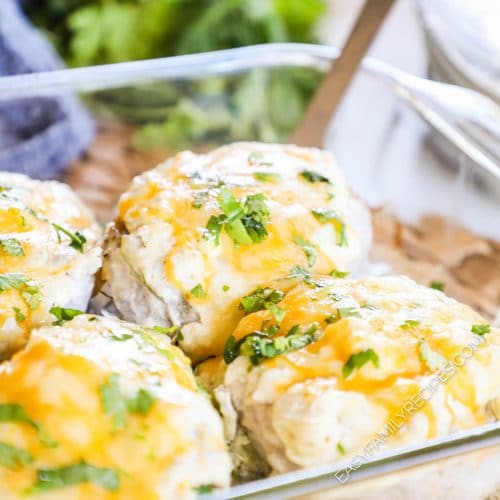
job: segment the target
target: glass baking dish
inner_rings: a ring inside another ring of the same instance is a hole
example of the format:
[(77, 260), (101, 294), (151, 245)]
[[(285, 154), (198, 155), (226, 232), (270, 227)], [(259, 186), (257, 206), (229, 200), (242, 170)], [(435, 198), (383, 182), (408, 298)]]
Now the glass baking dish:
[[(450, 165), (434, 151), (429, 140), (430, 127), (382, 81), (362, 71), (350, 89), (325, 138), (325, 148), (333, 151), (354, 193), (371, 207), (374, 218), (375, 242), (370, 261), (361, 272), (385, 274), (391, 271), (408, 274), (421, 283), (440, 282), (449, 294), (473, 306), (492, 320), (498, 315), (500, 292), (500, 207), (497, 181), (478, 182), (469, 159), (462, 154), (458, 165)], [(243, 49), (235, 59), (228, 51), (225, 61), (215, 54), (201, 65), (196, 55), (180, 57), (174, 65), (164, 59), (35, 75), (0, 78), (0, 120), (14, 103), (21, 103), (26, 110), (61, 99), (72, 99), (70, 88), (75, 89), (93, 117), (95, 136), (83, 154), (71, 161), (68, 169), (59, 177), (71, 185), (104, 223), (113, 217), (115, 201), (134, 175), (152, 167), (176, 149), (175, 140), (166, 145), (159, 140), (145, 141), (146, 131), (160, 133), (152, 126), (168, 123), (170, 109), (180, 101), (198, 104), (209, 133), (192, 135), (192, 142), (185, 144), (186, 134), (177, 146), (203, 150), (235, 138), (226, 126), (235, 116), (215, 116), (207, 102), (207, 94), (217, 103), (227, 103), (218, 110), (224, 114), (231, 106), (225, 95), (233, 79), (251, 75), (269, 82), (274, 73), (288, 67), (308, 67), (321, 72), (336, 55), (335, 49), (323, 46), (324, 61), (284, 49), (280, 58)], [(360, 455), (357, 460), (310, 470), (302, 470), (236, 486), (229, 490), (207, 494), (204, 498), (376, 498), (433, 498), (494, 499), (500, 495), (500, 428), (499, 422), (412, 447), (383, 454)], [(262, 132), (249, 127), (236, 133), (237, 140), (263, 140)], [(210, 127), (218, 118), (225, 126), (216, 134)], [(279, 138), (272, 127), (268, 131), (268, 140)], [(249, 94), (246, 99), (266, 98)]]

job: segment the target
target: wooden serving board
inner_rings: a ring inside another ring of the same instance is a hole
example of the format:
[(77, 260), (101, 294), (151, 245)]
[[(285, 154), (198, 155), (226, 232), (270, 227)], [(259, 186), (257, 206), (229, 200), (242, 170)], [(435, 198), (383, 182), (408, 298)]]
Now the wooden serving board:
[[(403, 224), (382, 208), (372, 210), (374, 226), (374, 243), (371, 258), (388, 263), (396, 273), (405, 274), (423, 284), (429, 284), (433, 281), (442, 282), (447, 294), (471, 306), (491, 320), (498, 315), (500, 307), (500, 243), (480, 237), (461, 227), (441, 217), (430, 215), (425, 217), (415, 226)], [(134, 129), (122, 124), (107, 122), (101, 123), (99, 132), (94, 142), (82, 158), (72, 165), (63, 180), (72, 186), (87, 205), (93, 209), (101, 222), (105, 223), (113, 219), (116, 203), (121, 193), (126, 190), (132, 178), (142, 172), (151, 168), (175, 152), (171, 151), (139, 151), (133, 148), (131, 139)]]

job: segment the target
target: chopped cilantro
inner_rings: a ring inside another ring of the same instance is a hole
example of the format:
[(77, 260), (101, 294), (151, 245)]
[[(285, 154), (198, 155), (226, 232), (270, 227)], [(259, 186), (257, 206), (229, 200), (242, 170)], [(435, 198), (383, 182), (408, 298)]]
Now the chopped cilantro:
[(236, 200), (229, 190), (225, 189), (219, 194), (218, 198), (219, 206), (225, 214), (217, 216), (211, 216), (207, 224), (207, 232), (205, 238), (212, 238), (217, 246), (219, 243), (219, 236), (223, 227), (228, 236), (237, 244), (247, 245), (260, 242), (267, 237), (267, 232), (264, 225), (269, 219), (269, 212), (266, 205), (266, 197), (262, 194), (249, 195), (243, 204)]
[(341, 442), (338, 442), (337, 445), (337, 449), (341, 455), (345, 455), (346, 453), (346, 451)]
[(292, 327), (286, 335), (272, 338), (265, 332), (254, 332), (249, 334), (237, 341), (234, 336), (230, 336), (227, 341), (224, 349), (223, 358), (228, 365), (240, 355), (247, 356), (253, 365), (258, 365), (262, 359), (268, 359), (276, 357), (290, 351), (300, 349), (317, 340), (316, 331), (319, 327), (314, 323), (304, 333), (300, 333), (298, 324)]
[(22, 322), (26, 320), (26, 317), (18, 307), (13, 307), (13, 309), (15, 313), (16, 319), (18, 322)]
[(330, 276), (341, 279), (347, 277), (349, 274), (349, 272), (345, 271), (341, 271), (334, 269), (329, 274)]
[(39, 304), (42, 298), (40, 286), (33, 283), (24, 275), (15, 273), (6, 273), (0, 275), (0, 293), (10, 289), (17, 289), (27, 304), (31, 309), (35, 309)]
[(445, 285), (443, 282), (437, 281), (431, 281), (429, 285), (429, 287), (440, 291), (444, 291)]
[(152, 329), (157, 332), (163, 334), (168, 335), (174, 342), (177, 341), (181, 341), (183, 340), (183, 336), (181, 332), (181, 326), (177, 325), (173, 325), (169, 327), (153, 326)]
[(276, 322), (276, 323), (280, 324), (284, 318), (286, 314), (285, 310), (275, 304), (267, 304), (266, 307), (271, 313)]
[(40, 493), (56, 489), (83, 483), (92, 483), (100, 486), (106, 490), (111, 491), (117, 491), (120, 485), (120, 479), (118, 474), (114, 469), (97, 467), (82, 461), (80, 463), (53, 469), (41, 469), (37, 471), (37, 481), (26, 493)]
[(23, 248), (19, 240), (14, 238), (9, 238), (5, 239), (0, 239), (0, 247), (2, 251), (9, 255), (14, 256), (25, 256)]
[(225, 292), (229, 290), (230, 290), (230, 286), (226, 285), (223, 285), (222, 288), (223, 291)]
[(141, 388), (134, 397), (127, 398), (121, 393), (119, 385), (119, 374), (113, 373), (108, 379), (106, 383), (99, 386), (99, 392), (102, 405), (105, 413), (112, 418), (113, 426), (114, 431), (125, 427), (127, 418), (127, 413), (141, 414), (143, 415), (149, 412), (156, 398), (148, 391)]
[(264, 182), (275, 182), (280, 179), (280, 174), (276, 173), (266, 172), (255, 172), (253, 175), (256, 180)]
[(4, 403), (0, 405), (0, 422), (11, 422), (24, 423), (30, 426), (36, 430), (39, 438), (43, 445), (47, 447), (53, 447), (58, 446), (56, 442), (48, 436), (39, 423), (29, 418), (23, 406), (16, 403)]
[(319, 182), (324, 183), (331, 184), (331, 181), (326, 177), (316, 172), (308, 170), (301, 171), (298, 175), (307, 181), (312, 183), (316, 183)]
[(67, 321), (71, 320), (77, 316), (84, 314), (84, 312), (76, 309), (59, 307), (55, 306), (50, 309), (49, 313), (58, 318), (53, 323), (53, 325), (61, 325)]
[(308, 265), (309, 267), (313, 267), (315, 263), (317, 257), (317, 253), (316, 249), (313, 244), (298, 235), (294, 236), (294, 242), (301, 248), (306, 256)]
[(0, 464), (8, 468), (13, 469), (21, 465), (27, 465), (33, 462), (32, 456), (26, 451), (22, 449), (15, 447), (4, 442), (0, 441)]
[(132, 413), (143, 414), (147, 414), (152, 407), (156, 399), (151, 393), (141, 388), (133, 398), (128, 399), (127, 404), (128, 410)]
[(407, 330), (413, 329), (415, 327), (419, 325), (420, 325), (421, 322), (418, 320), (406, 319), (400, 326), (400, 328)]
[(442, 368), (447, 364), (447, 360), (439, 354), (434, 351), (429, 347), (427, 343), (423, 341), (419, 341), (418, 346), (418, 350), (421, 361), (425, 363), (430, 370), (438, 370)]
[(344, 365), (342, 369), (342, 374), (344, 378), (348, 378), (352, 373), (355, 369), (359, 369), (363, 367), (366, 363), (371, 362), (377, 369), (379, 366), (379, 357), (373, 349), (370, 348), (351, 355), (347, 361)]
[(284, 293), (278, 290), (271, 288), (258, 288), (250, 294), (242, 298), (239, 307), (244, 310), (246, 315), (264, 309), (269, 309), (270, 305), (276, 304), (282, 300), (284, 296)]
[(83, 254), (84, 245), (87, 241), (84, 235), (77, 231), (74, 233), (68, 230), (57, 224), (53, 223), (52, 225), (56, 230), (60, 242), (61, 241), (60, 232), (66, 235), (70, 240), (70, 246), (79, 252)]
[(337, 311), (338, 315), (340, 318), (353, 317), (361, 317), (360, 313), (359, 312), (356, 308), (352, 307), (347, 307), (345, 308), (338, 308)]
[(336, 231), (337, 245), (340, 246), (347, 246), (347, 240), (345, 232), (345, 224), (336, 213), (334, 210), (328, 209), (319, 208), (317, 209), (313, 209), (312, 212), (313, 216), (321, 223), (332, 223), (334, 226)]
[(195, 297), (198, 298), (206, 298), (208, 295), (201, 284), (198, 284), (190, 290), (190, 294)]
[(193, 488), (194, 491), (200, 495), (210, 493), (215, 489), (215, 486), (211, 484), (204, 484)]
[(119, 333), (117, 334), (113, 333), (109, 338), (115, 341), (126, 341), (133, 338), (133, 336), (132, 334), (124, 333)]
[(472, 333), (482, 336), (491, 332), (491, 328), (489, 324), (474, 324), (476, 325), (472, 325), (471, 330)]
[(122, 394), (118, 382), (119, 377), (118, 374), (112, 374), (106, 383), (99, 386), (99, 392), (102, 405), (105, 413), (112, 418), (113, 425), (113, 429), (117, 430), (124, 428), (126, 423), (127, 405), (126, 399)]

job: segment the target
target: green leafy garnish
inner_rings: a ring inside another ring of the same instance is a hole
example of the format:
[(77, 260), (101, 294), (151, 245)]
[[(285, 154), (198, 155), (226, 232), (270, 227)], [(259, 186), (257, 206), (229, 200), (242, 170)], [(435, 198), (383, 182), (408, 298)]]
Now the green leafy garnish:
[(23, 248), (19, 240), (14, 238), (10, 238), (6, 239), (0, 239), (0, 247), (2, 251), (9, 255), (14, 256), (25, 256)]
[(128, 398), (121, 393), (119, 385), (119, 374), (113, 373), (108, 379), (106, 383), (99, 386), (99, 391), (101, 403), (105, 413), (112, 418), (113, 429), (118, 430), (125, 427), (128, 413), (140, 414), (143, 415), (149, 412), (156, 399), (150, 392), (142, 388), (137, 392), (135, 396)]
[(37, 471), (37, 482), (29, 489), (27, 493), (41, 493), (65, 487), (83, 483), (92, 483), (100, 486), (106, 490), (111, 491), (117, 491), (121, 482), (118, 474), (114, 469), (97, 467), (83, 461), (78, 464), (52, 469), (41, 469)]
[(419, 341), (418, 346), (418, 350), (421, 361), (425, 363), (429, 369), (433, 371), (441, 369), (447, 364), (447, 360), (439, 354), (434, 351), (429, 347), (427, 343), (423, 341)]
[(173, 325), (169, 327), (153, 326), (152, 329), (157, 332), (163, 334), (168, 335), (171, 339), (171, 340), (175, 342), (183, 340), (183, 336), (181, 332), (181, 326), (177, 325)]
[(54, 447), (58, 445), (54, 440), (50, 438), (39, 423), (29, 418), (23, 406), (16, 403), (4, 403), (0, 405), (0, 422), (11, 422), (24, 423), (30, 426), (36, 430), (38, 437), (44, 446), (49, 447)]
[(225, 292), (231, 289), (230, 288), (228, 285), (223, 285), (222, 288), (223, 291)]
[(316, 183), (319, 182), (324, 183), (331, 184), (331, 181), (326, 177), (316, 172), (308, 170), (301, 171), (298, 175), (307, 181), (312, 183)]
[(337, 449), (341, 455), (345, 455), (346, 453), (346, 451), (341, 442), (338, 442), (337, 445)]
[(205, 484), (193, 488), (194, 491), (199, 494), (204, 494), (211, 493), (215, 488), (215, 486), (211, 484)]
[(124, 333), (117, 333), (119, 334), (112, 333), (109, 338), (112, 340), (120, 342), (129, 340), (133, 338), (134, 337), (132, 334)]
[(406, 319), (400, 326), (400, 328), (407, 330), (413, 329), (414, 328), (419, 325), (420, 325), (421, 322), (418, 320)]
[(276, 182), (281, 178), (280, 174), (268, 172), (257, 172), (253, 174), (253, 175), (255, 179), (264, 182)]
[(119, 378), (119, 374), (112, 374), (106, 383), (99, 386), (99, 392), (102, 405), (105, 413), (112, 418), (113, 425), (113, 429), (117, 430), (125, 427), (127, 412), (127, 403), (126, 398), (122, 395), (118, 382)]
[(18, 307), (13, 307), (13, 309), (15, 313), (16, 319), (18, 322), (22, 322), (26, 320), (26, 317)]
[(67, 321), (69, 321), (76, 317), (76, 316), (84, 314), (84, 312), (76, 309), (59, 307), (54, 305), (49, 312), (57, 318), (52, 324), (59, 326), (63, 324)]
[(341, 279), (346, 277), (350, 274), (349, 273), (348, 271), (341, 271), (334, 269), (329, 274), (330, 276)]
[(228, 189), (222, 190), (217, 199), (224, 214), (217, 216), (211, 216), (207, 224), (207, 232), (205, 237), (212, 238), (217, 246), (219, 243), (219, 236), (223, 227), (226, 233), (236, 244), (247, 245), (260, 242), (267, 237), (267, 232), (264, 225), (269, 219), (269, 212), (266, 205), (266, 197), (262, 194), (249, 195), (244, 203), (237, 201)]
[(319, 326), (313, 324), (303, 333), (301, 333), (298, 325), (293, 326), (286, 335), (272, 338), (265, 332), (254, 332), (247, 335), (237, 341), (234, 336), (230, 336), (226, 342), (223, 355), (225, 361), (228, 365), (240, 355), (247, 356), (253, 365), (257, 365), (264, 359), (268, 359), (276, 357), (287, 352), (303, 348), (318, 339), (315, 333)]
[(344, 378), (348, 378), (352, 373), (355, 369), (359, 369), (369, 362), (372, 362), (377, 369), (379, 366), (379, 357), (373, 349), (370, 348), (351, 355), (347, 361), (344, 365), (342, 369), (342, 374)]
[(258, 288), (250, 294), (242, 298), (240, 304), (240, 309), (243, 309), (246, 315), (261, 310), (266, 309), (271, 310), (271, 306), (275, 305), (283, 299), (284, 293), (278, 290), (271, 288)]
[(337, 246), (347, 246), (347, 240), (345, 232), (345, 224), (336, 213), (334, 210), (328, 209), (318, 208), (311, 211), (313, 215), (319, 222), (323, 223), (331, 223), (334, 225), (336, 232)]
[(33, 462), (32, 456), (26, 451), (22, 449), (15, 447), (4, 442), (0, 441), (0, 465), (4, 466), (8, 468), (13, 469), (21, 465), (27, 465)]
[(70, 246), (79, 252), (83, 254), (84, 245), (87, 241), (85, 236), (81, 233), (77, 231), (74, 233), (56, 223), (51, 224), (56, 230), (58, 237), (59, 241), (61, 241), (60, 233), (62, 232), (64, 234), (70, 239)]
[(471, 330), (472, 333), (482, 336), (491, 332), (491, 328), (489, 324), (474, 324), (476, 325), (472, 325)]
[(444, 291), (445, 285), (443, 282), (437, 281), (432, 281), (429, 283), (429, 287), (440, 291)]
[(208, 295), (201, 284), (198, 284), (190, 290), (190, 294), (195, 297), (198, 298), (206, 298)]
[(276, 322), (276, 323), (280, 324), (284, 318), (286, 314), (285, 310), (275, 304), (267, 304), (266, 307), (271, 313)]
[(338, 308), (337, 311), (338, 315), (340, 318), (353, 317), (362, 317), (356, 307), (347, 307), (345, 308)]
[(313, 267), (317, 257), (317, 252), (315, 246), (310, 242), (306, 240), (302, 237), (297, 234), (294, 238), (294, 242), (299, 246), (300, 246), (306, 256), (308, 265), (309, 267)]
[(128, 399), (127, 404), (127, 408), (131, 413), (142, 414), (147, 414), (154, 404), (156, 398), (149, 392), (141, 388), (134, 397)]
[(39, 304), (42, 298), (41, 287), (29, 281), (27, 277), (21, 274), (13, 273), (6, 273), (1, 275), (0, 276), (0, 293), (10, 289), (17, 289), (27, 304), (31, 309), (35, 309)]

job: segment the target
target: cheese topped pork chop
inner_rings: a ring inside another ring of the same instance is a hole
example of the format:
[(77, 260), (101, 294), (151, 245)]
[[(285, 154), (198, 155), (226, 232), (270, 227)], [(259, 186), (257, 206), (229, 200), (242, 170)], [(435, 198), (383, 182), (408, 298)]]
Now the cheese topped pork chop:
[(114, 318), (81, 315), (61, 325), (34, 330), (26, 347), (0, 366), (0, 499), (5, 500), (31, 498), (58, 500), (118, 499), (122, 500), (195, 498), (197, 488), (227, 487), (229, 483), (231, 466), (224, 440), (221, 420), (207, 398), (198, 388), (188, 359), (161, 331), (122, 322)]
[(214, 390), (226, 420), (226, 432), (230, 440), (236, 436), (239, 424), (261, 452), (261, 456), (278, 472), (336, 462), (348, 456), (369, 455), (394, 447), (418, 443), (500, 418), (500, 333), (470, 308), (448, 297), (442, 292), (417, 284), (405, 277), (349, 279), (318, 278), (302, 273), (296, 273), (300, 282), (289, 289), (267, 289), (267, 297), (276, 293), (275, 314), (261, 301), (255, 311), (243, 318), (226, 344), (223, 358), (208, 360), (198, 367), (199, 376)]
[(367, 253), (371, 237), (371, 225), (368, 213), (349, 193), (344, 178), (329, 152), (292, 146), (254, 143), (237, 143), (200, 155), (183, 152), (136, 178), (129, 189), (120, 199), (118, 218), (109, 228), (105, 252), (104, 275), (117, 308), (124, 319), (144, 324), (182, 327), (181, 347), (196, 360), (222, 352), (225, 341), (243, 315), (238, 301), (260, 284), (284, 276), (297, 264), (316, 273), (352, 270)]
[(46, 323), (51, 323), (55, 318), (49, 313), (52, 306), (85, 310), (94, 284), (94, 275), (101, 263), (101, 231), (92, 214), (81, 202), (68, 186), (55, 181), (45, 182), (34, 180), (24, 175), (0, 172), (0, 360), (7, 358), (27, 342), (31, 328)]

